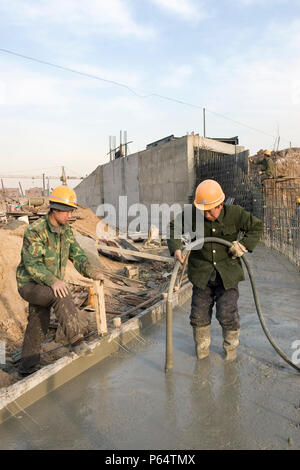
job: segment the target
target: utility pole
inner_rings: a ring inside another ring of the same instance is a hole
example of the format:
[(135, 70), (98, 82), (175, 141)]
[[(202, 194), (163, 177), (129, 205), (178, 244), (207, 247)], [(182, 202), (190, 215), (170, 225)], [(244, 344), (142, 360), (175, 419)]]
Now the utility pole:
[(120, 130), (120, 155), (122, 151), (122, 130)]
[(64, 166), (62, 166), (62, 175), (61, 180), (63, 185), (67, 185), (67, 178), (65, 172)]
[(4, 200), (5, 198), (5, 190), (3, 180), (1, 179), (2, 190), (3, 198)]
[(204, 107), (203, 110), (203, 137), (206, 137), (206, 111)]
[(124, 131), (124, 139), (125, 153), (125, 157), (127, 157), (128, 148), (127, 139), (127, 131)]
[(20, 192), (21, 192), (21, 196), (24, 197), (24, 194), (23, 189), (21, 185), (21, 182), (19, 182)]
[(110, 161), (112, 161), (112, 136), (109, 136), (109, 149)]
[(43, 175), (43, 191), (42, 195), (45, 196), (45, 189), (46, 191), (45, 186), (45, 174), (43, 173), (42, 177)]
[(280, 136), (278, 136), (277, 149), (278, 152), (280, 140)]

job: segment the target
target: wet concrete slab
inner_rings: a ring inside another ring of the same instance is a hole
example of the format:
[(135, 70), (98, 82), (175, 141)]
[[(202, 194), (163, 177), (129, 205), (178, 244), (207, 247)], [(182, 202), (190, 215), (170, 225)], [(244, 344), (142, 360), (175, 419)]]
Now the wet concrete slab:
[[(240, 284), (240, 300), (241, 332), (238, 359), (230, 364), (223, 361), (221, 328), (214, 317), (212, 324), (212, 340), (210, 357), (201, 361), (196, 360), (191, 328), (189, 324), (190, 301), (174, 310), (174, 370), (165, 375), (164, 371), (165, 351), (165, 324), (164, 319), (138, 334), (132, 333), (132, 341), (112, 355), (2, 424), (0, 428), (0, 449), (102, 449), (106, 450), (162, 449), (300, 449), (300, 374), (281, 359), (269, 343), (263, 332), (256, 314), (249, 281)], [(263, 313), (271, 333), (278, 345), (291, 357), (295, 350), (291, 347), (294, 341), (300, 340), (300, 278), (298, 270), (281, 255), (260, 245), (253, 254), (248, 256), (254, 272)]]

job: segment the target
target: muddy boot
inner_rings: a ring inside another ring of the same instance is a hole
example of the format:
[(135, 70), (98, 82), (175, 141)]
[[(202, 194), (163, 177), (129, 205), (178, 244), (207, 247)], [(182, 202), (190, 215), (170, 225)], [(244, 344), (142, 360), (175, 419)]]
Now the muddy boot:
[(197, 358), (202, 359), (206, 358), (209, 354), (210, 336), (210, 325), (206, 325), (208, 326), (200, 327), (193, 327), (193, 332), (195, 344)]
[(239, 344), (239, 339), (240, 329), (234, 331), (232, 330), (224, 330), (223, 328), (223, 337), (224, 339), (223, 346), (225, 354), (225, 360), (229, 361), (232, 360), (236, 359), (237, 353), (237, 348)]

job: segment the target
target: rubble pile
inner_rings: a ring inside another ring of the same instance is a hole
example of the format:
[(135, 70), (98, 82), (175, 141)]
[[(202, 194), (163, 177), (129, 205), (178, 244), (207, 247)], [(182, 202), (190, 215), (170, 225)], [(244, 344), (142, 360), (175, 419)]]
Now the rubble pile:
[[(300, 177), (300, 148), (295, 147), (277, 151), (271, 152), (271, 157), (275, 164), (275, 176), (278, 178), (290, 177), (295, 178)], [(264, 155), (264, 150), (262, 149), (257, 152), (258, 153), (250, 158), (255, 162), (263, 159)], [(257, 171), (257, 165), (250, 163), (250, 171)]]

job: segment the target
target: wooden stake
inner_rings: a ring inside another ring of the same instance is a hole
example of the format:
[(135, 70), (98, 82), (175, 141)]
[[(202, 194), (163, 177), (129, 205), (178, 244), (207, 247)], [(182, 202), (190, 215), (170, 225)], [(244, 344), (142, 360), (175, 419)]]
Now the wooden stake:
[(96, 297), (95, 301), (96, 319), (97, 325), (98, 335), (103, 335), (101, 334), (107, 333), (107, 328), (106, 313), (105, 309), (104, 286), (104, 282), (99, 280), (95, 280), (97, 281), (94, 281), (94, 289)]

